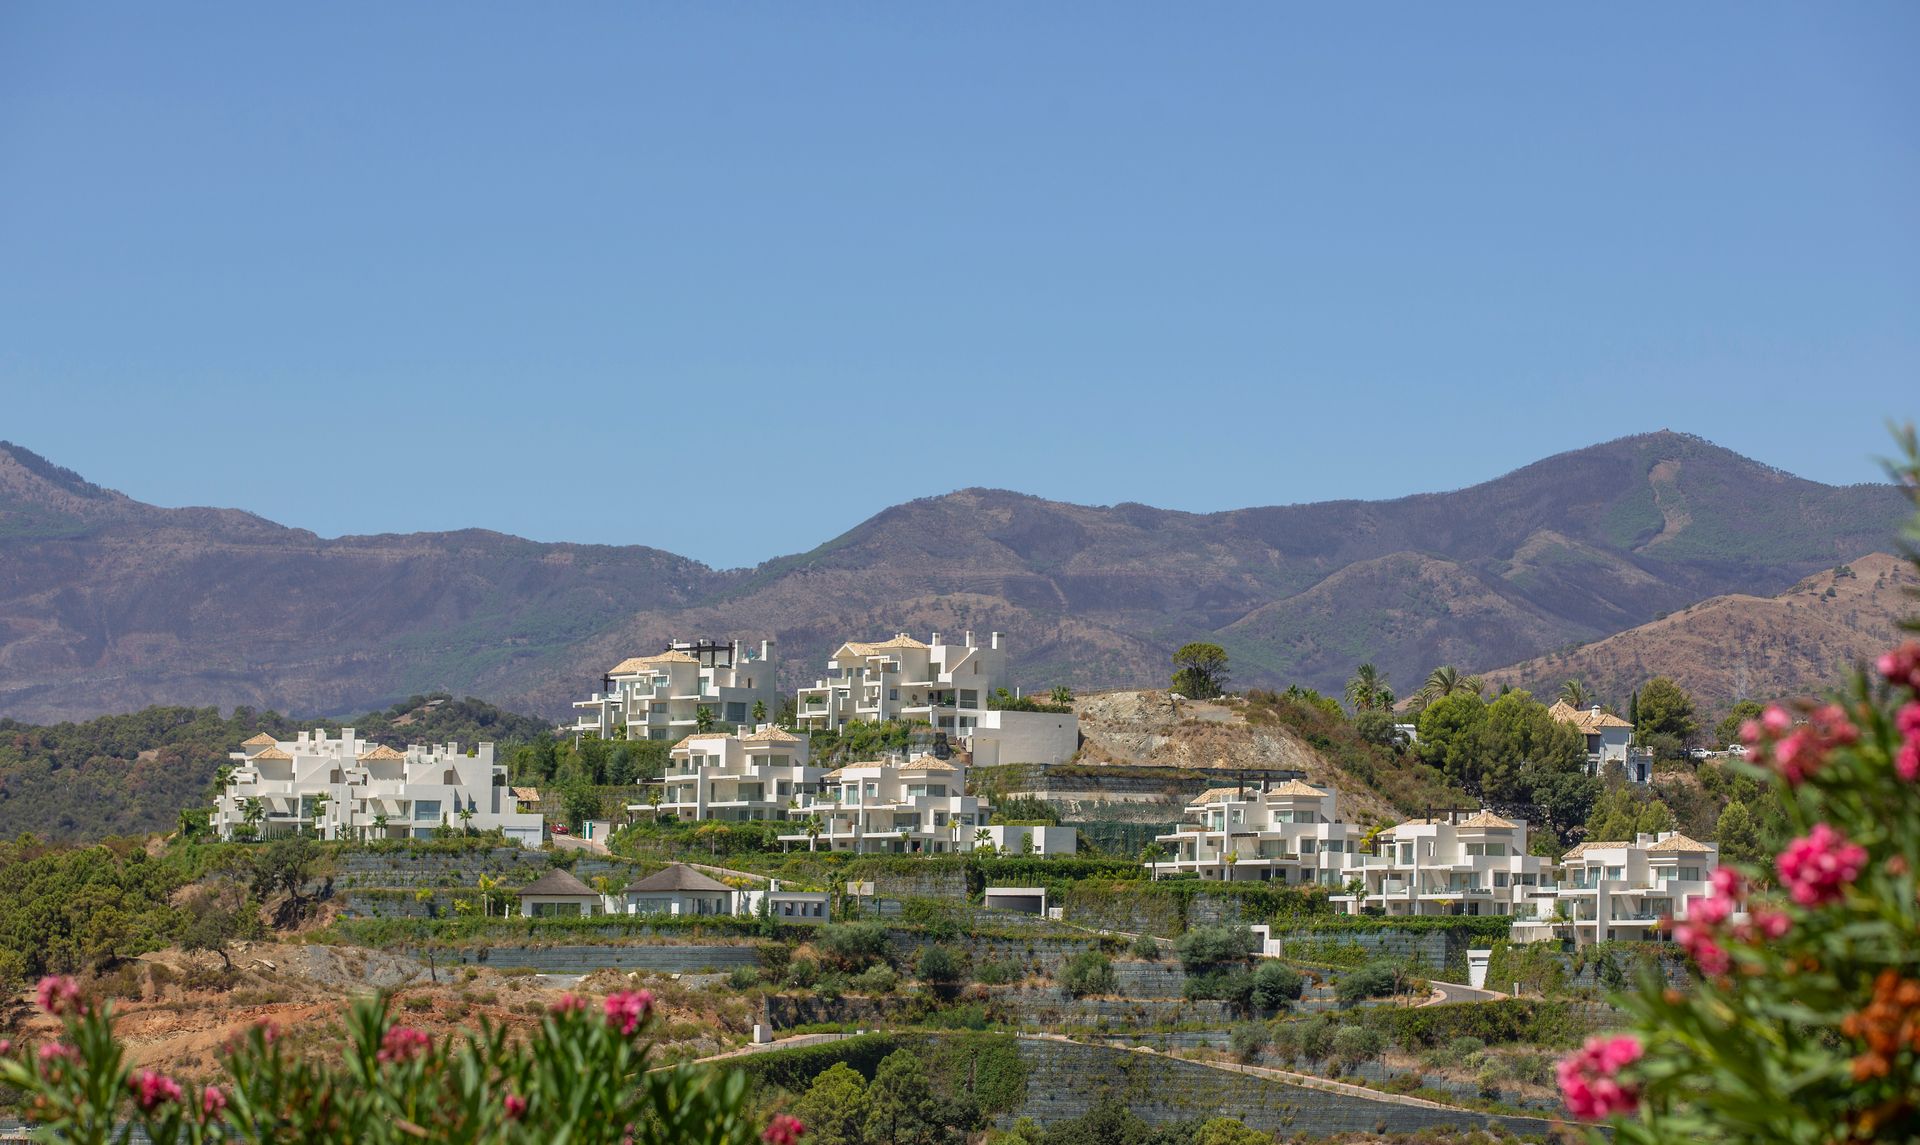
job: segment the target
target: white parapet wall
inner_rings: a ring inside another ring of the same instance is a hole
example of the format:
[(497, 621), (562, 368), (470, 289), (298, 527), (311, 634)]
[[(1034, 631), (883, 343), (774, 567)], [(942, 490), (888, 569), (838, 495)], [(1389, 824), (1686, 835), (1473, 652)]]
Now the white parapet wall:
[(973, 767), (1025, 763), (1036, 764), (1059, 764), (1073, 757), (1079, 746), (1078, 717), (1070, 713), (1062, 714), (997, 710), (981, 712), (970, 734)]

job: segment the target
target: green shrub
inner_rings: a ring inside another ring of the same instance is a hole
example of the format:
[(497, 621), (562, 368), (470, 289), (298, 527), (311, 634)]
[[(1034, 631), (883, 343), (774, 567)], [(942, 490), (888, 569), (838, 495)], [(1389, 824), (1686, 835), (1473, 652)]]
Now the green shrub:
[(830, 964), (843, 971), (857, 971), (884, 957), (887, 950), (887, 929), (879, 922), (854, 922), (827, 925), (821, 929), (813, 944)]
[(1333, 1058), (1349, 1068), (1378, 1057), (1384, 1047), (1384, 1040), (1378, 1031), (1364, 1026), (1348, 1025), (1339, 1028), (1332, 1036), (1331, 1051)]
[(735, 968), (728, 973), (728, 985), (735, 990), (746, 990), (754, 988), (761, 984), (761, 972), (757, 967), (741, 966)]
[(1183, 985), (1183, 996), (1189, 999), (1210, 999), (1228, 1002), (1240, 1009), (1251, 1008), (1254, 988), (1254, 974), (1245, 968), (1222, 968), (1188, 972)]
[(923, 981), (943, 985), (949, 985), (962, 981), (965, 973), (964, 960), (958, 951), (948, 946), (937, 944), (920, 949), (917, 959), (917, 973)]
[(1176, 951), (1183, 965), (1189, 969), (1213, 967), (1224, 963), (1245, 961), (1253, 955), (1256, 940), (1252, 931), (1245, 927), (1221, 926), (1193, 928), (1181, 936), (1176, 943)]
[(1341, 976), (1336, 985), (1336, 995), (1342, 1003), (1349, 1004), (1365, 999), (1392, 995), (1402, 987), (1406, 980), (1400, 968), (1391, 962), (1375, 961)]
[(1092, 994), (1105, 994), (1114, 992), (1116, 981), (1111, 961), (1097, 949), (1088, 948), (1077, 953), (1063, 963), (1056, 975), (1057, 984), (1069, 994), (1077, 997)]
[(1269, 960), (1262, 962), (1252, 974), (1251, 1004), (1262, 1010), (1276, 1010), (1300, 998), (1304, 990), (1305, 978), (1291, 967), (1277, 961)]
[(1159, 944), (1153, 936), (1146, 934), (1140, 934), (1134, 939), (1129, 948), (1130, 953), (1136, 960), (1155, 961), (1160, 957), (1160, 949)]
[(785, 982), (788, 987), (798, 989), (812, 988), (818, 980), (820, 972), (818, 964), (810, 958), (800, 957), (791, 959), (787, 967)]
[(1257, 1058), (1268, 1043), (1269, 1037), (1268, 1027), (1264, 1023), (1247, 1022), (1236, 1024), (1230, 1032), (1229, 1041), (1229, 1048), (1234, 1057), (1243, 1062), (1249, 1062)]
[(1025, 976), (1022, 967), (1016, 962), (1004, 960), (988, 960), (978, 964), (975, 969), (974, 980), (984, 985), (1004, 985), (1016, 981)]
[(890, 995), (898, 986), (899, 974), (886, 964), (876, 964), (849, 979), (849, 987), (855, 992), (868, 995)]

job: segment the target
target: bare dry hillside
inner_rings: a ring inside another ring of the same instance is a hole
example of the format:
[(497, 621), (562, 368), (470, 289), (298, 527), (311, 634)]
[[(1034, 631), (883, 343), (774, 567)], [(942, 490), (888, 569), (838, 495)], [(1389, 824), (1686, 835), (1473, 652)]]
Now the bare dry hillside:
[(1485, 674), (1491, 683), (1523, 687), (1542, 695), (1556, 691), (1565, 680), (1578, 679), (1601, 701), (1622, 704), (1631, 690), (1656, 674), (1673, 677), (1709, 713), (1741, 699), (1779, 699), (1815, 693), (1844, 679), (1845, 673), (1899, 639), (1898, 621), (1920, 611), (1913, 593), (1920, 583), (1911, 564), (1885, 553), (1875, 553), (1806, 578), (1772, 598), (1738, 594), (1716, 597), (1577, 649), (1535, 658)]

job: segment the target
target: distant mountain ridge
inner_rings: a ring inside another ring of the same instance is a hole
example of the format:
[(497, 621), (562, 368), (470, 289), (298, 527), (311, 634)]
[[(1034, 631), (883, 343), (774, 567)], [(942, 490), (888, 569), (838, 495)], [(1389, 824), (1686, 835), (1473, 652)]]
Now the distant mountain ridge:
[(1025, 684), (1088, 687), (1163, 683), (1170, 648), (1189, 639), (1216, 639), (1232, 652), (1240, 684), (1302, 683), (1335, 690), (1359, 660), (1372, 659), (1406, 692), (1435, 664), (1513, 663), (1575, 642), (1596, 640), (1714, 595), (1777, 593), (1813, 572), (1889, 546), (1908, 505), (1892, 485), (1834, 487), (1803, 480), (1687, 435), (1661, 431), (1560, 454), (1467, 489), (1375, 502), (1341, 501), (1194, 514), (1137, 505), (1079, 506), (983, 488), (895, 505), (811, 551), (728, 572), (645, 546), (542, 544), (481, 530), (325, 539), (236, 510), (157, 508), (94, 485), (21, 447), (0, 443), (0, 714), (45, 721), (159, 704), (249, 704), (311, 714), (355, 710), (426, 690), (473, 694), (557, 716), (613, 662), (675, 636), (777, 636), (789, 679), (816, 672), (838, 639), (900, 630), (1007, 631)]

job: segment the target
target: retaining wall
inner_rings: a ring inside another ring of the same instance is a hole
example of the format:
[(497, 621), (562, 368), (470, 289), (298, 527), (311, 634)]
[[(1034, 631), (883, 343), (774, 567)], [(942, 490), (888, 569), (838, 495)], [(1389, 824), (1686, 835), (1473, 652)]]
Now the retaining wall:
[[(542, 973), (581, 974), (607, 968), (672, 973), (688, 973), (759, 965), (758, 951), (750, 945), (599, 945), (506, 946), (433, 952), (441, 966), (467, 964), (484, 965), (494, 969), (526, 968)], [(423, 962), (428, 959), (425, 951), (409, 952)]]

